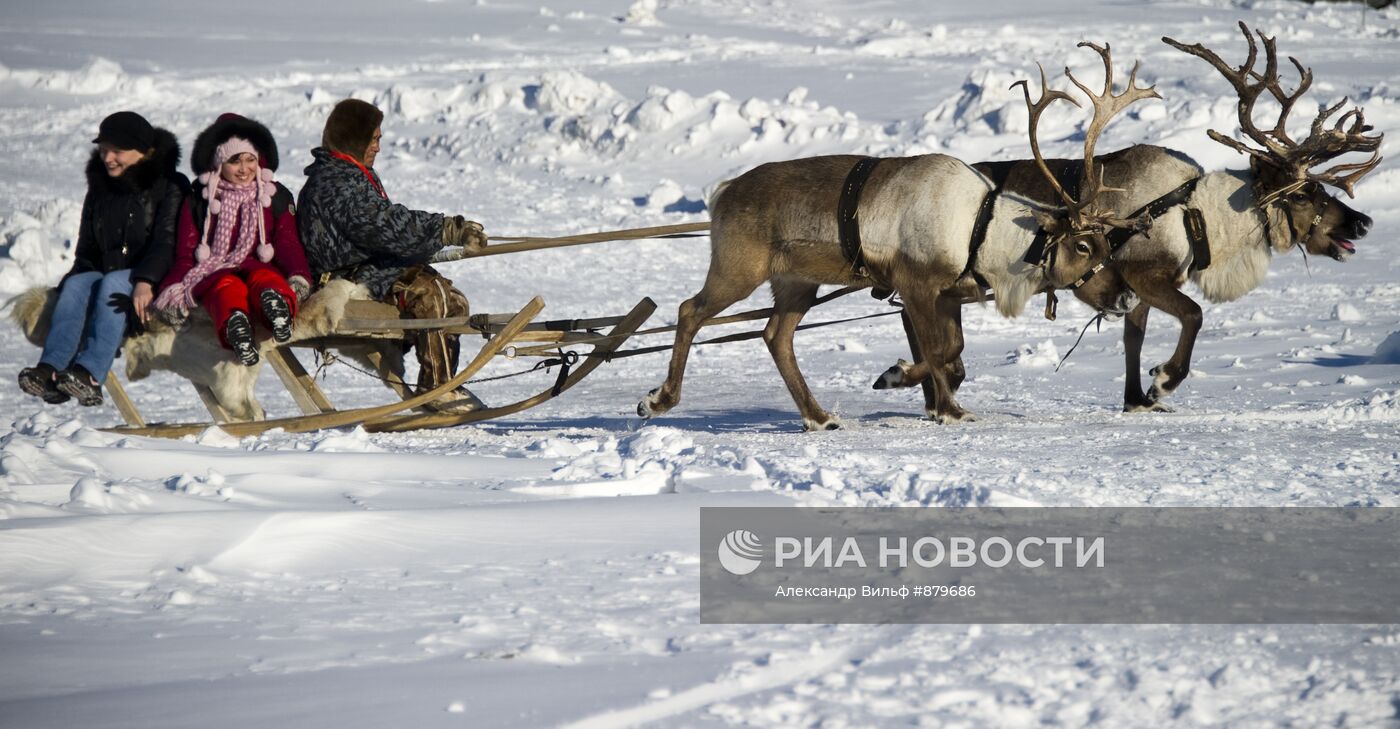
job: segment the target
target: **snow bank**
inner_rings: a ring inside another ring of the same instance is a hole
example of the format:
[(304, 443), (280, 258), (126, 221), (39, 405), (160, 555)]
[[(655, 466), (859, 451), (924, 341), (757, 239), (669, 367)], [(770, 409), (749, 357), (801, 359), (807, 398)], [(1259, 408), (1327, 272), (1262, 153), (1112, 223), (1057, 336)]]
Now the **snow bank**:
[(32, 286), (54, 284), (71, 266), (81, 215), (81, 203), (76, 201), (56, 198), (45, 202), (31, 213), (16, 211), (0, 220), (0, 296), (13, 296)]
[[(981, 69), (967, 76), (958, 94), (946, 99), (925, 115), (920, 130), (921, 135), (947, 131), (949, 127), (961, 133), (986, 135), (993, 134), (1024, 134), (1028, 131), (1027, 114), (1023, 94), (1019, 88), (1011, 88), (1016, 81), (1031, 77), (1024, 74), (994, 69)], [(1050, 137), (1057, 131), (1051, 122), (1061, 117), (1051, 114), (1042, 120), (1042, 136)], [(1033, 96), (1038, 92), (1033, 88)]]
[(1377, 348), (1369, 361), (1373, 364), (1400, 364), (1400, 329), (1389, 334), (1386, 338)]
[(642, 26), (655, 26), (660, 24), (656, 14), (658, 8), (659, 0), (636, 0), (629, 8), (623, 21), (629, 25)]
[(100, 57), (96, 57), (74, 71), (56, 70), (8, 69), (0, 64), (0, 83), (12, 83), (24, 88), (68, 94), (89, 96), (110, 93), (118, 91), (139, 93), (153, 88), (154, 84), (150, 78), (129, 76), (117, 62)]

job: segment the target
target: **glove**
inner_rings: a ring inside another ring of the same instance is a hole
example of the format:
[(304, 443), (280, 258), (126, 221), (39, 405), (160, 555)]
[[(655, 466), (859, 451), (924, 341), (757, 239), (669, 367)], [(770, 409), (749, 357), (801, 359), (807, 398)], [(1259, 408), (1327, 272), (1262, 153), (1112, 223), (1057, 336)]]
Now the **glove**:
[(443, 242), (445, 246), (460, 246), (470, 251), (483, 250), (487, 244), (487, 237), (480, 223), (469, 220), (462, 216), (445, 216), (443, 220)]
[(138, 336), (145, 333), (145, 326), (136, 313), (132, 297), (126, 294), (118, 293), (111, 293), (108, 302), (108, 306), (117, 313), (124, 315), (126, 322), (124, 336)]
[(299, 303), (304, 302), (311, 293), (312, 289), (310, 282), (302, 276), (292, 276), (288, 282), (296, 298)]

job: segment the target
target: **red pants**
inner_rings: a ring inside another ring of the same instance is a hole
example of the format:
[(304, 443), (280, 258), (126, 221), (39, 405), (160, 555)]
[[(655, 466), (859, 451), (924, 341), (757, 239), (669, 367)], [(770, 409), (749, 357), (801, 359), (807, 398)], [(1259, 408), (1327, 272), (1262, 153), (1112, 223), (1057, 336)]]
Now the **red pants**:
[(249, 316), (252, 322), (260, 322), (265, 327), (271, 327), (261, 311), (260, 295), (266, 290), (276, 291), (286, 299), (294, 317), (297, 311), (298, 303), (294, 293), (285, 279), (278, 273), (268, 269), (260, 269), (249, 272), (242, 271), (219, 274), (212, 286), (204, 294), (201, 302), (212, 318), (220, 341), (225, 348), (230, 348), (225, 336), (225, 327), (230, 316), (238, 310)]

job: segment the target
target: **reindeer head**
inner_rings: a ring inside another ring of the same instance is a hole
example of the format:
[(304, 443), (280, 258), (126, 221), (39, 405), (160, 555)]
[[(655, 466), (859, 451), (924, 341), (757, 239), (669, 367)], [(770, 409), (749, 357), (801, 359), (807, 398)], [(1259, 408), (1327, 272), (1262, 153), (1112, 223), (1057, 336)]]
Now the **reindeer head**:
[(1114, 210), (1098, 206), (1097, 199), (1103, 192), (1120, 190), (1105, 185), (1102, 166), (1095, 166), (1094, 151), (1098, 137), (1111, 119), (1134, 102), (1149, 98), (1160, 98), (1154, 87), (1136, 87), (1138, 64), (1134, 65), (1124, 93), (1113, 94), (1114, 78), (1110, 47), (1083, 42), (1078, 47), (1088, 47), (1098, 53), (1105, 67), (1105, 81), (1102, 93), (1096, 94), (1077, 80), (1067, 67), (1064, 73), (1092, 102), (1094, 114), (1085, 132), (1084, 161), (1078, 199), (1069, 195), (1048, 167), (1038, 146), (1037, 131), (1039, 118), (1048, 107), (1058, 100), (1065, 100), (1079, 107), (1080, 103), (1069, 94), (1048, 87), (1043, 67), (1040, 67), (1041, 93), (1039, 100), (1031, 101), (1028, 81), (1017, 81), (1022, 88), (1029, 111), (1029, 136), (1032, 152), (1039, 168), (1064, 204), (1064, 208), (1036, 212), (1037, 221), (1047, 235), (1043, 264), (1047, 281), (1056, 288), (1077, 287), (1106, 265), (1113, 249), (1106, 235), (1113, 229), (1144, 230), (1149, 223), (1146, 216), (1136, 219), (1123, 219)]
[[(1346, 104), (1346, 99), (1330, 107), (1321, 108), (1311, 125), (1309, 135), (1300, 142), (1293, 140), (1285, 129), (1290, 111), (1312, 84), (1312, 73), (1295, 58), (1288, 57), (1301, 76), (1295, 91), (1287, 93), (1281, 87), (1275, 39), (1258, 32), (1266, 53), (1266, 65), (1262, 74), (1253, 69), (1259, 49), (1249, 28), (1242, 21), (1238, 24), (1250, 48), (1244, 64), (1235, 69), (1201, 44), (1186, 45), (1164, 36), (1163, 42), (1206, 61), (1231, 83), (1238, 95), (1237, 113), (1242, 133), (1262, 148), (1256, 148), (1210, 129), (1209, 138), (1250, 156), (1256, 205), (1265, 210), (1273, 206), (1283, 211), (1287, 221), (1285, 248), (1295, 244), (1310, 253), (1344, 261), (1356, 251), (1351, 241), (1365, 236), (1373, 221), (1327, 192), (1324, 185), (1335, 186), (1354, 198), (1354, 185), (1379, 164), (1382, 135), (1365, 135), (1370, 130), (1359, 107), (1345, 113), (1329, 128), (1326, 121)], [(1253, 121), (1254, 105), (1266, 90), (1280, 106), (1278, 120), (1272, 129), (1260, 130)], [(1365, 162), (1341, 164), (1316, 172), (1315, 167), (1352, 152), (1372, 153)]]

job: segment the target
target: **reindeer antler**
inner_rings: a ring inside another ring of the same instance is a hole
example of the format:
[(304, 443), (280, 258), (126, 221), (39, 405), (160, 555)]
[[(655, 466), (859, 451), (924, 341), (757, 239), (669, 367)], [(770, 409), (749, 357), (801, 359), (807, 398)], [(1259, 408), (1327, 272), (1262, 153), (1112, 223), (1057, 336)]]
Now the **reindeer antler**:
[[(1361, 108), (1355, 108), (1343, 115), (1330, 130), (1325, 128), (1326, 121), (1346, 104), (1346, 99), (1333, 106), (1321, 110), (1311, 125), (1309, 137), (1297, 143), (1287, 133), (1286, 124), (1294, 106), (1312, 84), (1312, 72), (1293, 57), (1288, 58), (1300, 75), (1299, 84), (1292, 93), (1284, 92), (1280, 81), (1275, 38), (1265, 36), (1262, 31), (1251, 31), (1242, 20), (1239, 26), (1248, 44), (1249, 52), (1244, 64), (1237, 68), (1231, 67), (1216, 54), (1198, 43), (1188, 46), (1166, 36), (1161, 39), (1173, 47), (1207, 61), (1234, 87), (1239, 98), (1237, 113), (1242, 133), (1265, 149), (1256, 149), (1212, 129), (1206, 132), (1211, 139), (1292, 174), (1298, 184), (1310, 181), (1334, 185), (1353, 195), (1353, 185), (1381, 162), (1378, 151), (1383, 135), (1365, 136), (1373, 128), (1366, 124)], [(1265, 90), (1280, 104), (1279, 116), (1273, 128), (1266, 131), (1258, 129), (1253, 120), (1254, 105)], [(1338, 165), (1320, 172), (1310, 172), (1311, 167), (1347, 153), (1368, 151), (1374, 153), (1367, 162)], [(1265, 47), (1266, 66), (1262, 75), (1253, 69), (1259, 50), (1253, 38), (1256, 33)], [(1351, 118), (1351, 127), (1343, 129)]]
[(1105, 227), (1136, 228), (1139, 221), (1115, 217), (1112, 212), (1092, 209), (1100, 193), (1117, 190), (1104, 185), (1103, 170), (1094, 164), (1094, 152), (1097, 140), (1111, 119), (1134, 102), (1150, 98), (1160, 98), (1154, 87), (1136, 87), (1137, 63), (1133, 67), (1127, 87), (1122, 94), (1113, 94), (1114, 78), (1110, 47), (1081, 41), (1077, 46), (1090, 48), (1099, 54), (1105, 66), (1105, 83), (1103, 92), (1097, 95), (1078, 81), (1066, 66), (1065, 76), (1089, 97), (1095, 112), (1085, 133), (1084, 162), (1078, 201), (1069, 196), (1049, 168), (1039, 149), (1037, 134), (1040, 116), (1053, 102), (1063, 99), (1080, 108), (1080, 103), (1070, 94), (1049, 88), (1041, 66), (1041, 98), (1033, 103), (1030, 97), (1028, 80), (1021, 80), (1012, 85), (1022, 87), (1030, 115), (1029, 128), (1030, 146), (1038, 167), (1064, 203), (1068, 210), (1072, 229), (1082, 231)]
[[(1321, 111), (1311, 126), (1309, 135), (1297, 148), (1297, 160), (1304, 170), (1351, 152), (1371, 152), (1371, 157), (1364, 162), (1337, 165), (1319, 172), (1306, 172), (1307, 178), (1320, 183), (1333, 185), (1345, 191), (1350, 197), (1354, 197), (1354, 185), (1377, 166), (1382, 159), (1379, 155), (1379, 147), (1383, 139), (1383, 134), (1368, 136), (1363, 133), (1374, 129), (1366, 123), (1361, 108), (1354, 108), (1340, 117), (1331, 129), (1324, 129), (1325, 121), (1347, 103), (1345, 97), (1340, 103)], [(1345, 129), (1348, 119), (1352, 120), (1350, 127)]]
[(1032, 102), (1029, 91), (1029, 82), (1023, 79), (1016, 82), (1009, 88), (1022, 87), (1029, 113), (1029, 141), (1034, 158), (1039, 168), (1066, 207), (1073, 211), (1079, 209), (1079, 203), (1068, 195), (1048, 166), (1039, 148), (1037, 134), (1039, 120), (1044, 111), (1056, 101), (1065, 100), (1080, 108), (1080, 103), (1069, 94), (1049, 87), (1046, 78), (1043, 66), (1037, 63), (1041, 79), (1041, 92), (1039, 100)]
[(1126, 88), (1122, 94), (1113, 94), (1114, 76), (1110, 45), (1101, 46), (1090, 42), (1081, 42), (1076, 46), (1090, 48), (1100, 55), (1105, 68), (1104, 92), (1096, 94), (1075, 78), (1069, 68), (1065, 67), (1065, 74), (1090, 100), (1094, 108), (1094, 115), (1086, 132), (1084, 159), (1080, 196), (1084, 201), (1083, 205), (1088, 206), (1102, 192), (1119, 189), (1103, 186), (1103, 168), (1094, 168), (1094, 150), (1099, 136), (1112, 118), (1133, 103), (1150, 98), (1161, 98), (1154, 86), (1136, 87), (1136, 77), (1141, 63), (1134, 62)]

